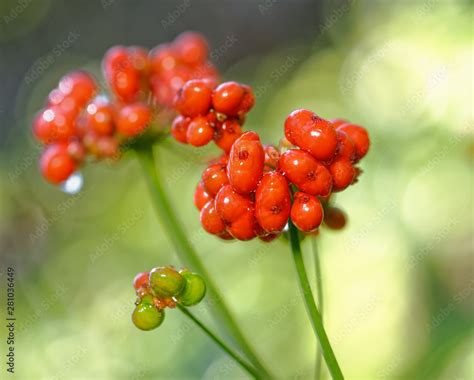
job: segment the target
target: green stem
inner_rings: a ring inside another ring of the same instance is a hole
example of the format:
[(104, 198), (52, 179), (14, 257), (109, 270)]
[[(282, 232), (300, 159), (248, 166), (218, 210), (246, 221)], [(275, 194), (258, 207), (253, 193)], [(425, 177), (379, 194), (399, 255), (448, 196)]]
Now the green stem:
[(237, 324), (203, 264), (188, 239), (187, 235), (184, 231), (170, 203), (161, 180), (158, 169), (161, 166), (156, 163), (152, 147), (141, 150), (137, 150), (137, 154), (143, 168), (148, 187), (154, 207), (167, 235), (173, 244), (180, 259), (188, 266), (205, 277), (209, 296), (214, 305), (220, 319), (227, 328), (252, 363), (258, 370), (261, 378), (270, 378), (270, 375), (259, 361)]
[(294, 261), (305, 303), (306, 308), (314, 331), (319, 341), (320, 347), (330, 373), (333, 379), (344, 379), (344, 378), (332, 348), (323, 325), (321, 316), (316, 306), (307, 275), (302, 255), (298, 231), (290, 219), (289, 224), (289, 232), (291, 245)]
[[(318, 302), (319, 309), (321, 316), (321, 320), (323, 323), (323, 292), (321, 272), (320, 258), (319, 257), (317, 243), (317, 237), (315, 236), (311, 238), (313, 251), (314, 261), (315, 274), (316, 284), (316, 290)], [(321, 376), (322, 353), (320, 348), (316, 346), (317, 353), (316, 357), (315, 370), (315, 378), (320, 380)]]
[(228, 354), (244, 369), (251, 375), (256, 379), (259, 378), (258, 372), (254, 368), (248, 364), (236, 353), (222, 340), (218, 337), (212, 332), (200, 321), (189, 311), (184, 307), (178, 304), (177, 306), (183, 314), (184, 314), (193, 321), (196, 325), (202, 329), (204, 333), (208, 335), (214, 342)]

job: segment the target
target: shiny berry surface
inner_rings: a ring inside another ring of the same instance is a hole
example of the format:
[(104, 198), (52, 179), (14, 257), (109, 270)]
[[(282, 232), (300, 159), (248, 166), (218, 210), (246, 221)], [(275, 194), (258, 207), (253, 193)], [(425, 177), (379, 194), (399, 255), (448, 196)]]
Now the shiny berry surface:
[(208, 233), (216, 235), (222, 233), (225, 229), (224, 223), (221, 218), (218, 214), (215, 208), (215, 204), (214, 200), (210, 200), (202, 209), (200, 215), (200, 221), (202, 226)]
[(238, 121), (234, 119), (228, 119), (223, 122), (217, 124), (215, 129), (214, 140), (217, 146), (219, 146), (224, 152), (229, 153), (231, 148), (233, 144), (239, 137), (242, 133), (242, 130)]
[(133, 281), (133, 285), (136, 290), (147, 286), (148, 284), (149, 273), (147, 272), (141, 272), (136, 275)]
[(366, 129), (360, 126), (353, 124), (344, 124), (340, 126), (339, 125), (338, 130), (345, 132), (352, 140), (355, 146), (356, 154), (356, 161), (358, 161), (364, 157), (367, 153), (369, 149), (370, 145), (370, 140)]
[(353, 181), (355, 177), (356, 173), (355, 169), (350, 161), (344, 158), (341, 158), (336, 160), (330, 164), (329, 169), (332, 175), (333, 179), (333, 191), (341, 191), (347, 188)]
[(249, 208), (241, 215), (228, 226), (227, 231), (235, 238), (239, 240), (250, 240), (257, 236), (258, 225), (255, 217), (253, 208)]
[(300, 150), (293, 149), (287, 151), (281, 155), (279, 162), (279, 169), (286, 177), (289, 181), (297, 186), (299, 190), (314, 195), (327, 196), (331, 192), (332, 184), (332, 178), (330, 172), (325, 166), (315, 159), (307, 152)]
[(184, 116), (193, 117), (200, 115), (205, 115), (209, 112), (211, 105), (211, 101), (212, 91), (208, 83), (204, 80), (190, 80), (184, 84), (184, 85), (178, 92), (174, 104), (177, 111)]
[(184, 287), (184, 279), (174, 268), (170, 267), (159, 267), (157, 268), (153, 268), (149, 273), (149, 284), (151, 288), (155, 294), (161, 297), (172, 297), (178, 295)]
[(226, 224), (230, 223), (236, 220), (250, 209), (254, 208), (252, 202), (249, 198), (238, 193), (233, 189), (231, 185), (224, 185), (217, 194), (215, 199), (215, 203), (216, 209), (218, 213)]
[(226, 165), (217, 163), (218, 164), (213, 164), (206, 168), (202, 176), (202, 182), (206, 191), (211, 197), (215, 197), (219, 190), (225, 185), (229, 183), (226, 170)]
[(132, 137), (136, 136), (140, 134), (146, 129), (148, 125), (151, 120), (151, 112), (148, 106), (141, 103), (136, 103), (124, 106), (120, 109), (116, 118), (116, 124), (118, 132), (128, 137)]
[(245, 92), (244, 87), (240, 84), (236, 82), (230, 81), (232, 82), (225, 82), (221, 84), (215, 89), (212, 95), (212, 105), (216, 112), (219, 112), (228, 115), (234, 116), (238, 114), (239, 108), (244, 98)]
[(171, 129), (171, 133), (174, 138), (178, 141), (184, 144), (187, 144), (187, 132), (191, 119), (187, 117), (181, 116), (183, 115), (177, 115), (173, 121)]
[(132, 314), (132, 321), (136, 327), (143, 331), (147, 331), (152, 330), (158, 327), (162, 324), (165, 315), (163, 310), (159, 310), (152, 304), (145, 302), (140, 302), (135, 308)]
[(41, 156), (40, 161), (40, 169), (45, 179), (54, 184), (60, 183), (66, 180), (76, 169), (76, 163), (69, 153), (67, 144), (61, 143), (56, 143), (48, 146)]
[(293, 204), (291, 208), (291, 220), (298, 229), (304, 232), (309, 232), (314, 230), (319, 227), (323, 219), (323, 209), (321, 203), (318, 198), (312, 195), (301, 192), (296, 192), (294, 195)]
[(290, 214), (291, 204), (289, 185), (284, 176), (278, 172), (275, 171), (264, 174), (260, 183), (256, 191), (255, 200), (255, 215), (259, 224), (266, 232), (270, 233), (279, 232), (283, 229), (287, 222)]
[(109, 136), (113, 133), (114, 129), (114, 124), (113, 120), (114, 114), (113, 108), (107, 100), (103, 97), (99, 97), (87, 105), (86, 112), (88, 125), (91, 131), (99, 135), (105, 136)]
[(212, 197), (206, 191), (204, 187), (204, 184), (200, 181), (197, 186), (194, 195), (194, 204), (199, 211), (201, 210), (208, 201), (212, 199)]
[(239, 137), (232, 146), (229, 156), (229, 161), (227, 167), (229, 181), (235, 190), (242, 194), (247, 194), (255, 190), (263, 174), (265, 155), (263, 148), (258, 135), (254, 132), (246, 132)]
[(192, 145), (196, 147), (200, 147), (208, 144), (212, 140), (214, 133), (214, 129), (210, 125), (206, 117), (202, 116), (197, 116), (191, 120), (187, 130), (186, 137), (187, 142)]

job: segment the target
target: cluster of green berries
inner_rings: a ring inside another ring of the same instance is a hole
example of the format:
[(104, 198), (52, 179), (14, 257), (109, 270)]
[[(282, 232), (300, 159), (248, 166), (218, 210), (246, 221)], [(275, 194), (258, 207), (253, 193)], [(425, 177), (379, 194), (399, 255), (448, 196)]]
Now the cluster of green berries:
[(141, 272), (135, 276), (133, 283), (137, 296), (136, 305), (132, 315), (132, 320), (136, 327), (142, 330), (147, 331), (157, 328), (163, 322), (165, 315), (164, 308), (175, 308), (177, 304), (187, 307), (198, 304), (204, 297), (206, 292), (206, 285), (204, 279), (198, 274), (192, 272), (187, 269), (182, 269), (178, 271), (173, 266), (164, 266), (155, 268), (148, 272)]

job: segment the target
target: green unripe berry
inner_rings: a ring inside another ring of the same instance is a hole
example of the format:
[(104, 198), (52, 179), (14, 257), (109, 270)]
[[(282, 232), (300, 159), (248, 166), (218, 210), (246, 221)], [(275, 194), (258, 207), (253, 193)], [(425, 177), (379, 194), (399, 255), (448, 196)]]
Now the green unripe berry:
[(132, 315), (132, 321), (136, 327), (142, 330), (147, 331), (154, 329), (160, 326), (164, 319), (165, 314), (163, 310), (159, 310), (151, 303), (144, 302), (140, 302), (135, 308)]
[(206, 293), (206, 285), (204, 279), (199, 275), (195, 273), (190, 272), (187, 270), (183, 270), (179, 272), (185, 278), (185, 285), (182, 291), (176, 298), (179, 303), (184, 306), (192, 306), (198, 304), (204, 297)]
[(169, 297), (173, 297), (179, 294), (183, 290), (185, 283), (184, 277), (173, 268), (169, 267), (159, 267), (151, 270), (149, 276), (149, 283), (152, 289), (157, 296), (165, 298)]

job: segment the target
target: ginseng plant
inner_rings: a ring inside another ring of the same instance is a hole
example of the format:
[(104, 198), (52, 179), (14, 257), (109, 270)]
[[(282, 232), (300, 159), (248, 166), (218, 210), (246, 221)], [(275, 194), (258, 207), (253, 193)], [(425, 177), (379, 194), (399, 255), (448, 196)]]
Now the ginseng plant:
[[(187, 32), (180, 35), (171, 43), (159, 45), (150, 51), (140, 47), (114, 46), (105, 54), (102, 67), (109, 94), (100, 90), (94, 78), (85, 71), (74, 71), (64, 76), (49, 95), (45, 106), (33, 120), (33, 134), (45, 147), (40, 160), (40, 170), (48, 181), (57, 185), (66, 185), (85, 162), (101, 160), (115, 161), (132, 153), (140, 162), (157, 216), (181, 261), (189, 268), (178, 271), (171, 266), (162, 266), (136, 275), (134, 282), (137, 299), (132, 318), (135, 325), (142, 330), (151, 330), (162, 324), (165, 308), (178, 308), (254, 378), (272, 378), (255, 353), (230, 311), (201, 259), (192, 245), (171, 204), (154, 149), (171, 136), (180, 143), (201, 147), (213, 140), (222, 153), (212, 160), (204, 171), (195, 191), (194, 204), (200, 212), (200, 224), (209, 233), (221, 239), (246, 241), (257, 238), (267, 243), (279, 238), (289, 239), (293, 259), (307, 313), (320, 347), (316, 363), (316, 376), (320, 377), (321, 354), (333, 379), (343, 379), (342, 373), (322, 322), (322, 316), (313, 297), (302, 254), (300, 242), (308, 234), (315, 238), (323, 222), (327, 228), (340, 229), (346, 224), (346, 215), (333, 204), (333, 193), (342, 191), (358, 180), (361, 171), (356, 165), (368, 152), (370, 141), (364, 128), (341, 119), (325, 120), (309, 110), (301, 109), (291, 112), (284, 122), (284, 135), (277, 145), (263, 145), (256, 131), (242, 131), (246, 114), (254, 107), (255, 99), (250, 86), (231, 81), (220, 83), (217, 70), (207, 59), (209, 48), (206, 40), (199, 33)], [(237, 353), (187, 309), (203, 300), (206, 290), (218, 320), (243, 356)], [(322, 288), (318, 254), (315, 250), (318, 301), (322, 308)]]

